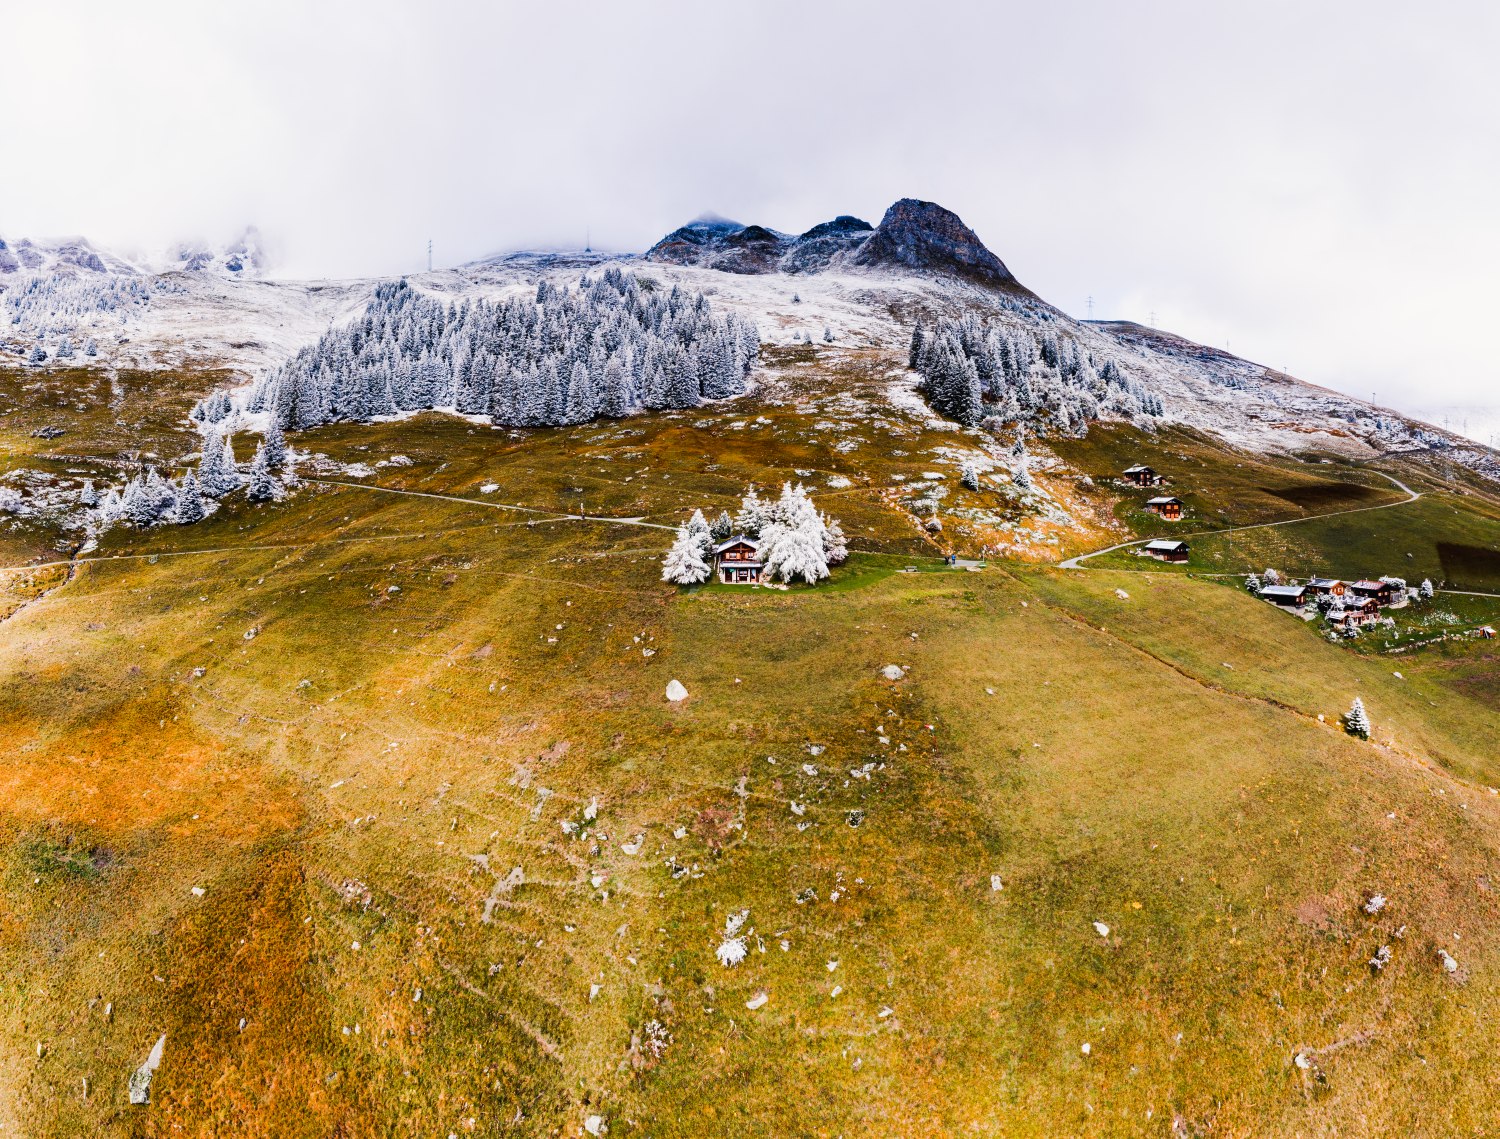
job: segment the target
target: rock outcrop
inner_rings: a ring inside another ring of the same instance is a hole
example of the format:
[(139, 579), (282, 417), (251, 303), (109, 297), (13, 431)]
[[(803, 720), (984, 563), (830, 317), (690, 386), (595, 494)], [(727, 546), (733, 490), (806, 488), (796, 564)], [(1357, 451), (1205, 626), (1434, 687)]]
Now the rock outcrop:
[(911, 199), (900, 199), (888, 209), (880, 225), (853, 257), (854, 263), (861, 265), (943, 273), (964, 277), (989, 286), (1014, 289), (1020, 284), (1006, 267), (954, 213), (934, 203)]
[(794, 237), (759, 225), (745, 225), (714, 216), (700, 218), (666, 236), (645, 254), (646, 260), (701, 267), (736, 273), (816, 273), (831, 269), (863, 267), (956, 276), (991, 287), (1021, 291), (1021, 287), (1000, 259), (990, 252), (957, 215), (933, 203), (904, 198), (889, 207), (878, 229), (853, 216), (841, 215)]

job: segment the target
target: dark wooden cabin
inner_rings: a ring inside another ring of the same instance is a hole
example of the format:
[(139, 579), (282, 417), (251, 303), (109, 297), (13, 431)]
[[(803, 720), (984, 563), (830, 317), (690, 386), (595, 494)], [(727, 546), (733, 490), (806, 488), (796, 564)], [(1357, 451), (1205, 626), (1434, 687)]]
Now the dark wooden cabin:
[(751, 539), (742, 535), (737, 535), (718, 545), (714, 550), (719, 580), (726, 584), (757, 584), (761, 583), (764, 566), (760, 558), (757, 544)]
[(1145, 544), (1140, 551), (1139, 556), (1144, 556), (1171, 563), (1186, 563), (1189, 559), (1189, 547), (1186, 542), (1169, 540), (1155, 540)]
[(1348, 591), (1353, 597), (1363, 599), (1373, 599), (1379, 606), (1387, 606), (1393, 603), (1394, 597), (1394, 588), (1391, 583), (1379, 581), (1364, 580), (1349, 583)]
[(1147, 511), (1156, 514), (1166, 520), (1180, 520), (1183, 514), (1184, 504), (1180, 499), (1170, 496), (1162, 496), (1149, 499), (1143, 508)]
[(1123, 476), (1126, 481), (1137, 486), (1146, 487), (1159, 486), (1164, 479), (1152, 468), (1145, 465), (1135, 465), (1125, 470)]

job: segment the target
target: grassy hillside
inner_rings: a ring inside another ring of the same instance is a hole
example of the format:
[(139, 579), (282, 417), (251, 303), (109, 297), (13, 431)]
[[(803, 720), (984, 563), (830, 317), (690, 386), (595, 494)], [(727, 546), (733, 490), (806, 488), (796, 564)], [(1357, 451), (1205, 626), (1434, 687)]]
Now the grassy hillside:
[[(902, 422), (830, 428), (847, 385), (884, 383), (876, 362), (783, 361), (790, 389), (719, 412), (514, 434), (433, 417), (373, 427), (329, 427), (297, 442), (343, 462), (409, 457), (362, 480), (333, 472), (272, 507), (230, 504), (201, 526), (113, 534), (71, 577), (11, 574), (0, 633), (0, 877), (0, 1120), (14, 1133), (137, 1135), (575, 1134), (596, 1113), (615, 1135), (1061, 1134), (1370, 1135), (1483, 1131), (1500, 1107), (1500, 1075), (1487, 1034), (1500, 1008), (1493, 868), (1500, 828), (1492, 663), (1408, 665), (1328, 645), (1241, 591), (1171, 573), (1062, 572), (996, 560), (984, 571), (891, 572), (978, 539), (957, 513), (936, 536), (919, 528), (898, 488), (941, 461), (955, 434)], [(773, 485), (801, 470), (860, 551), (827, 587), (781, 591), (676, 590), (657, 580), (668, 530), (694, 506), (731, 505), (748, 480)], [(1237, 469), (1199, 442), (1206, 507), (1238, 501)], [(126, 1104), (125, 1081), (163, 1032), (168, 1040), (149, 1108)], [(730, 915), (744, 914), (745, 963), (727, 969), (715, 958)], [(1280, 462), (1245, 478), (1282, 489), (1331, 481)], [(1335, 720), (1359, 694), (1375, 722), (1370, 743), (1350, 739)], [(951, 487), (944, 510), (1012, 509), (993, 485), (975, 497)], [(680, 706), (663, 698), (671, 678), (691, 693)], [(1166, 470), (1185, 440), (1150, 460)]]

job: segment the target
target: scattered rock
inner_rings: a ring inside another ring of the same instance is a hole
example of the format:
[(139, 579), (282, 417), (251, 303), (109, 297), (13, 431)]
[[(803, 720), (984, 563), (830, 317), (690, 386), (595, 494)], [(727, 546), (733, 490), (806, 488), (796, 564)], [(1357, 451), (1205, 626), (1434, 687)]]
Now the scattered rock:
[(601, 1136), (607, 1133), (608, 1129), (602, 1117), (597, 1114), (591, 1114), (584, 1120), (583, 1129), (591, 1136)]
[(907, 672), (898, 665), (892, 664), (887, 664), (882, 670), (882, 674), (887, 680), (897, 681), (903, 679)]
[(128, 1085), (129, 1102), (133, 1105), (149, 1105), (149, 1090), (155, 1072), (160, 1066), (167, 1037), (164, 1033), (154, 1045), (145, 1061), (131, 1076)]
[(745, 1007), (750, 1010), (756, 1010), (766, 1005), (769, 998), (767, 993), (761, 991), (747, 1001)]
[(1119, 599), (1126, 600), (1130, 598), (1128, 592), (1118, 587), (1114, 592)]
[(1456, 973), (1459, 967), (1457, 962), (1445, 949), (1439, 949), (1437, 954), (1444, 970), (1447, 974), (1452, 974)]
[(1099, 936), (1106, 938), (1110, 935), (1110, 927), (1104, 923), (1099, 921), (1094, 921), (1092, 926)]
[(1372, 916), (1378, 914), (1383, 910), (1387, 903), (1387, 899), (1383, 894), (1375, 893), (1370, 896), (1365, 902), (1362, 907), (1364, 913)]
[(674, 702), (679, 702), (688, 698), (688, 691), (680, 681), (673, 679), (667, 684), (665, 695), (668, 700)]
[(1001, 875), (993, 873), (990, 877), (990, 887), (992, 891), (997, 892), (1003, 890), (1003, 884)]

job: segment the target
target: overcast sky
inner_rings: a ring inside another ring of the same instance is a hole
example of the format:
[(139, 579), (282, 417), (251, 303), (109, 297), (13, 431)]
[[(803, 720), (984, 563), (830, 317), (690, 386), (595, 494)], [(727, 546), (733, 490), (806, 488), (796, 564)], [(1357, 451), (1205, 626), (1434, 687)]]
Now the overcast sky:
[(793, 232), (843, 212), (874, 222), (898, 196), (931, 198), (958, 212), (1026, 285), (1072, 314), (1146, 320), (1317, 382), (1417, 412), (1500, 416), (1490, 322), (1499, 266), (1500, 12), (1493, 3), (1119, 2), (730, 3), (280, 2), (51, 1), (7, 6), (0, 85), (0, 236), (82, 234), (107, 247), (149, 247), (192, 236), (220, 240), (253, 221), (276, 247), (282, 275), (387, 274), (423, 268), (429, 236), (439, 265), (537, 244), (639, 250), (704, 210)]

